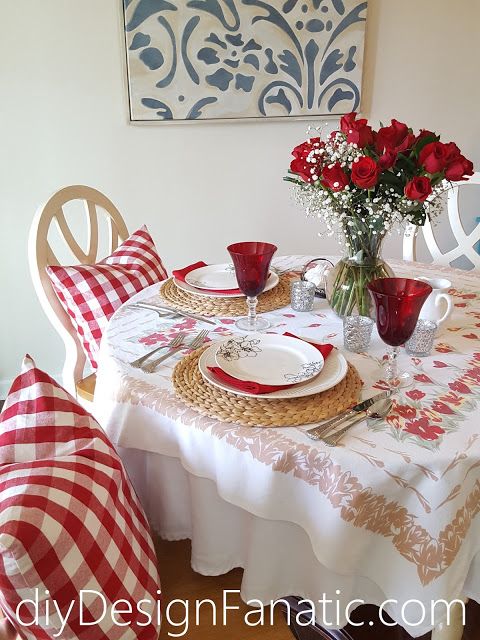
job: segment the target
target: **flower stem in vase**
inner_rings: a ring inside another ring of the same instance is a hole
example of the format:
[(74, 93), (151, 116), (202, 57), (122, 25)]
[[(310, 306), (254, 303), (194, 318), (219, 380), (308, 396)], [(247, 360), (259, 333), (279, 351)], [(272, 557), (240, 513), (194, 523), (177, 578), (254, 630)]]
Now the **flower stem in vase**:
[(370, 317), (373, 313), (373, 308), (367, 286), (373, 280), (380, 277), (393, 277), (393, 272), (379, 256), (379, 252), (382, 238), (376, 238), (373, 243), (368, 237), (364, 238), (360, 236), (350, 240), (345, 240), (348, 254), (338, 262), (329, 274), (327, 281), (327, 299), (333, 311), (341, 317), (348, 315), (357, 314)]

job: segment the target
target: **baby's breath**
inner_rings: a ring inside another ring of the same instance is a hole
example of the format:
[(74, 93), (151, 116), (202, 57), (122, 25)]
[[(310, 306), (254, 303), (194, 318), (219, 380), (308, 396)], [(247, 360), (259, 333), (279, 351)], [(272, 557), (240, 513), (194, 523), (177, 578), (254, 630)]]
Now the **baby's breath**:
[[(351, 255), (361, 253), (363, 257), (375, 257), (378, 253), (382, 239), (395, 228), (403, 233), (410, 223), (415, 224), (423, 223), (425, 216), (432, 220), (441, 212), (443, 204), (440, 196), (448, 187), (446, 180), (433, 187), (432, 193), (424, 204), (410, 200), (402, 193), (387, 184), (377, 184), (374, 195), (365, 190), (353, 185), (338, 191), (332, 191), (316, 180), (313, 184), (303, 183), (294, 185), (294, 198), (306, 212), (307, 216), (320, 218), (325, 222), (327, 236), (338, 235)], [(323, 166), (332, 167), (337, 163), (348, 172), (364, 154), (356, 145), (348, 143), (343, 132), (334, 132), (321, 148), (313, 148), (306, 160), (312, 163), (312, 174), (318, 173), (317, 162), (321, 159)]]

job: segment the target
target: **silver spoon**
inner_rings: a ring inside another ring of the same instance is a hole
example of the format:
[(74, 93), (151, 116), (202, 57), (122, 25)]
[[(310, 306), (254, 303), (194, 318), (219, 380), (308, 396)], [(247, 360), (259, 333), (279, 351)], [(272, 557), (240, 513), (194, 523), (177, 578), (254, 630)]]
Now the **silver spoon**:
[[(392, 407), (393, 401), (389, 398), (380, 401), (374, 404), (366, 410), (366, 419), (383, 419), (388, 415)], [(353, 420), (346, 426), (330, 436), (323, 438), (323, 441), (329, 446), (336, 446), (343, 437), (344, 435), (351, 427), (365, 419), (365, 416), (361, 416)]]

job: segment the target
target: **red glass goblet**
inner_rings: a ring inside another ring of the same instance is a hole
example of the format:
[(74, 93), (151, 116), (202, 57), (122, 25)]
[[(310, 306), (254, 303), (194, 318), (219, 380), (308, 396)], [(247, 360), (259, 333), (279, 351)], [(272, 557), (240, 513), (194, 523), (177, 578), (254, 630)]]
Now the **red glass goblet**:
[(432, 290), (431, 286), (425, 282), (406, 278), (382, 278), (374, 280), (367, 285), (376, 308), (376, 321), (378, 332), (383, 341), (391, 347), (387, 355), (386, 366), (386, 381), (392, 389), (410, 385), (412, 381), (410, 374), (406, 373), (399, 374), (397, 360), (400, 346), (410, 338), (414, 330), (422, 307)]
[(268, 277), (271, 260), (277, 248), (275, 245), (263, 242), (240, 242), (228, 246), (227, 249), (231, 256), (234, 266), (238, 285), (241, 291), (247, 296), (248, 316), (240, 319), (236, 322), (237, 328), (246, 331), (261, 331), (267, 329), (270, 325), (267, 319), (257, 317), (256, 308), (258, 301), (257, 296), (264, 290)]

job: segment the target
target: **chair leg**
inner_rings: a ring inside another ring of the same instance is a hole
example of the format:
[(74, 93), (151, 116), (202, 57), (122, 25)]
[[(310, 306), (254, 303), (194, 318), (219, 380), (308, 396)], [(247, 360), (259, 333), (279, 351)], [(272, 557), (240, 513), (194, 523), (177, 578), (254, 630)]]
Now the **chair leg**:
[(299, 603), (299, 599), (295, 597), (287, 597), (286, 600), (290, 607), (289, 613), (286, 607), (282, 607), (289, 626), (289, 628), (296, 640), (353, 640), (352, 636), (347, 632), (343, 630), (334, 630), (326, 629), (317, 624), (314, 625), (308, 624), (311, 615), (302, 615), (302, 607)]

